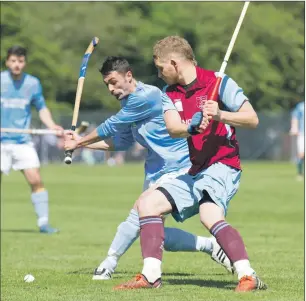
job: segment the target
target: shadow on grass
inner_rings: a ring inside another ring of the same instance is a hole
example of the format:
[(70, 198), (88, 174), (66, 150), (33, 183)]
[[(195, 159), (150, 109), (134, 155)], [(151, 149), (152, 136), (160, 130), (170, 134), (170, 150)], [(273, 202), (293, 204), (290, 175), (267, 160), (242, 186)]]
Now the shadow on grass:
[[(225, 281), (201, 280), (184, 279), (173, 279), (169, 278), (171, 279), (167, 279), (164, 281), (169, 283), (170, 284), (182, 285), (185, 284), (203, 286), (224, 287), (230, 284), (235, 285), (231, 282)], [(73, 271), (70, 271), (65, 274), (69, 275), (74, 275), (72, 274), (81, 275), (93, 275), (94, 269), (95, 268), (85, 268), (77, 270)], [(163, 273), (162, 276), (179, 277), (186, 277), (197, 276), (198, 274), (174, 272), (170, 273)], [(136, 273), (134, 272), (122, 271), (117, 271), (119, 272), (115, 272), (113, 277), (116, 278), (132, 277), (136, 275)], [(209, 274), (211, 277), (211, 275), (216, 276), (224, 276), (224, 273), (216, 273), (214, 274)]]
[(1, 232), (5, 232), (18, 233), (34, 233), (39, 234), (39, 231), (38, 230), (30, 229), (1, 229)]
[[(94, 268), (85, 268), (74, 271), (71, 271), (66, 274), (93, 274)], [(176, 276), (183, 277), (194, 276), (194, 274), (188, 273), (163, 273), (163, 276)], [(134, 276), (135, 274), (136, 273), (125, 271), (117, 271), (119, 272), (115, 272), (114, 276), (129, 276), (127, 275)], [(223, 275), (222, 273), (221, 275)]]
[(235, 284), (233, 281), (215, 280), (210, 280), (212, 279), (207, 280), (203, 279), (204, 280), (194, 279), (166, 279), (165, 278), (164, 283), (174, 285), (193, 285), (202, 287), (206, 287), (219, 288), (228, 290), (232, 290), (235, 288)]

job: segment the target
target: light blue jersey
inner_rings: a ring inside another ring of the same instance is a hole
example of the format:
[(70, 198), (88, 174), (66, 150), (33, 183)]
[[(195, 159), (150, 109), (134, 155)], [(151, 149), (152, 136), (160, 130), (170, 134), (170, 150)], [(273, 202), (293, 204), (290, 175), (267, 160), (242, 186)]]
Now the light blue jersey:
[(173, 105), (166, 95), (158, 88), (138, 81), (136, 91), (121, 101), (121, 110), (115, 115), (108, 119), (97, 128), (98, 135), (103, 139), (113, 137), (114, 144), (116, 150), (127, 150), (136, 141), (148, 150), (145, 162), (145, 169), (146, 179), (152, 181), (156, 181), (161, 175), (184, 168), (189, 168), (191, 164), (189, 158), (188, 146), (186, 139), (181, 138), (175, 139), (171, 138), (167, 130), (163, 117), (163, 113), (167, 108), (162, 106)]
[[(3, 71), (1, 74), (1, 128), (29, 129), (31, 121), (31, 107), (33, 104), (38, 111), (46, 107), (45, 100), (42, 93), (42, 88), (40, 82), (37, 78), (23, 72), (22, 78), (19, 80), (13, 80), (9, 71)], [(27, 134), (5, 133), (1, 133), (1, 143), (5, 143), (22, 144), (31, 141), (31, 136)]]
[(304, 135), (304, 118), (305, 102), (303, 101), (299, 103), (298, 103), (292, 112), (292, 118), (294, 118), (298, 120), (298, 130), (300, 135)]

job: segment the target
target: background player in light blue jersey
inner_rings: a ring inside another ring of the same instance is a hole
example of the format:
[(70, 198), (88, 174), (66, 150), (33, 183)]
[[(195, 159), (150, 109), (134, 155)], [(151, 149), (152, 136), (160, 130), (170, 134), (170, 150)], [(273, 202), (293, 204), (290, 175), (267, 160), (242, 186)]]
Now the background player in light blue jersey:
[[(13, 46), (8, 50), (6, 64), (8, 70), (1, 72), (1, 128), (24, 129), (28, 129), (31, 122), (31, 106), (34, 106), (39, 113), (40, 120), (50, 129), (57, 130), (63, 130), (61, 126), (55, 124), (45, 102), (42, 92), (42, 88), (39, 80), (35, 77), (23, 72), (26, 65), (26, 49), (19, 46)], [(39, 170), (40, 162), (36, 151), (31, 141), (31, 137), (27, 134), (7, 133), (1, 133), (1, 173), (8, 174), (11, 168), (22, 171), (27, 181), (31, 187), (32, 192), (31, 197), (34, 208), (38, 218), (37, 223), (41, 233), (53, 233), (58, 231), (49, 225), (48, 216), (48, 193), (42, 182)]]
[(298, 174), (297, 178), (299, 181), (303, 180), (303, 172), (304, 154), (305, 138), (304, 129), (305, 123), (304, 125), (305, 115), (305, 102), (303, 101), (298, 103), (292, 111), (291, 124), (290, 134), (297, 137), (297, 170)]
[[(174, 139), (170, 137), (166, 128), (163, 117), (163, 110), (172, 109), (173, 105), (162, 91), (156, 87), (137, 82), (133, 77), (130, 65), (126, 59), (119, 57), (108, 57), (100, 70), (103, 76), (104, 82), (107, 86), (111, 94), (119, 100), (122, 108), (118, 113), (108, 119), (87, 136), (81, 138), (71, 132), (65, 137), (65, 149), (70, 150), (84, 146), (95, 149), (110, 150), (127, 150), (136, 141), (148, 150), (145, 162), (145, 176), (143, 196), (151, 191), (161, 184), (187, 171), (190, 165), (187, 143), (185, 139)], [(125, 221), (119, 225), (117, 232), (109, 250), (107, 257), (95, 271), (93, 279), (98, 280), (110, 279), (121, 257), (138, 237), (140, 229), (138, 214), (134, 207)], [(223, 251), (213, 238), (197, 237), (180, 229), (166, 228), (164, 249), (170, 251), (202, 251), (212, 255), (212, 258), (223, 265), (232, 272), (231, 264)], [(72, 133), (75, 140), (70, 139)]]

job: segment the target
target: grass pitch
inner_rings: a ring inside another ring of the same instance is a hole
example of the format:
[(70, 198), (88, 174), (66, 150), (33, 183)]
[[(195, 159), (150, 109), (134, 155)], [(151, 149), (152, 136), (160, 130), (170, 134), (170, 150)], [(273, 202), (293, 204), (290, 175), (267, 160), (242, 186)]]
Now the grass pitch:
[[(111, 291), (114, 285), (129, 279), (142, 269), (142, 260), (138, 240), (122, 258), (112, 281), (91, 281), (93, 270), (105, 256), (118, 224), (125, 219), (133, 203), (141, 192), (143, 173), (142, 164), (128, 165), (121, 167), (94, 166), (90, 167), (77, 165), (67, 166), (48, 166), (42, 168), (43, 179), (49, 192), (50, 202), (51, 224), (62, 231), (58, 235), (50, 236), (39, 234), (36, 228), (36, 220), (30, 200), (30, 192), (21, 173), (12, 172), (9, 177), (3, 177), (1, 191), (1, 301), (55, 301), (146, 300), (183, 301), (188, 300), (221, 301), (253, 300), (268, 301), (295, 301), (304, 299), (304, 202), (303, 183), (296, 182), (294, 165), (284, 163), (245, 163), (240, 190), (230, 205), (228, 221), (239, 230), (244, 238), (253, 267), (270, 288), (266, 291), (238, 294), (233, 292), (237, 279), (211, 260), (205, 253), (164, 253), (163, 276), (164, 287), (159, 290), (151, 290), (120, 292)], [(198, 215), (182, 224), (176, 224), (171, 218), (167, 218), (167, 225), (176, 226), (196, 234), (209, 235), (200, 224)], [(37, 279), (32, 283), (23, 283), (23, 277), (30, 273)]]

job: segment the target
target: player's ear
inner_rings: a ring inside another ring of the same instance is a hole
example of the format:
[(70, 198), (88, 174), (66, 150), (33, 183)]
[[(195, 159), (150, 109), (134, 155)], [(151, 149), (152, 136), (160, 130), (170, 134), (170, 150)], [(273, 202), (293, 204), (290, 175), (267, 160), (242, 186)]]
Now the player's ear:
[(127, 79), (129, 83), (131, 83), (133, 79), (133, 76), (131, 71), (128, 71), (126, 74), (126, 79)]
[(170, 63), (177, 71), (178, 64), (177, 66), (177, 61), (173, 59), (171, 59), (170, 62)]

